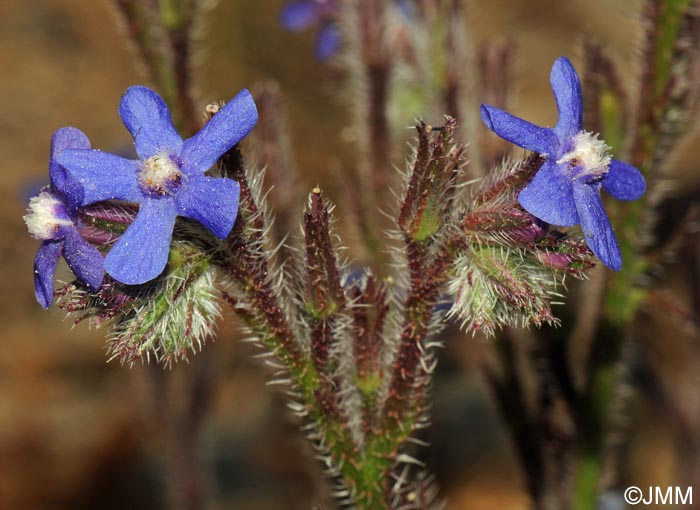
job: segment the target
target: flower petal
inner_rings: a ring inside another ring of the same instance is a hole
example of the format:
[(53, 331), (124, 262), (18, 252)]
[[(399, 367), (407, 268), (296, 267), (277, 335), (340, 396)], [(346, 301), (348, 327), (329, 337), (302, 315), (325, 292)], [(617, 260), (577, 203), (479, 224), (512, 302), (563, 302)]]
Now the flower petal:
[(233, 227), (237, 216), (239, 195), (240, 188), (238, 183), (228, 178), (196, 177), (191, 177), (184, 180), (175, 197), (175, 201), (178, 215), (188, 217), (196, 220), (221, 239), (225, 239)]
[(105, 259), (105, 270), (113, 277), (120, 282), (131, 285), (144, 283), (157, 277), (163, 270), (167, 262), (172, 234), (176, 216), (174, 201), (169, 198), (143, 200), (139, 212), (134, 221), (115, 244)]
[(142, 200), (143, 195), (138, 185), (137, 174), (140, 163), (97, 150), (66, 150), (56, 156), (57, 163), (66, 168), (83, 187), (84, 197), (80, 205), (88, 205), (100, 201), (111, 199), (117, 199), (135, 202)]
[(341, 43), (341, 39), (339, 31), (335, 25), (331, 24), (325, 24), (318, 33), (316, 37), (315, 50), (315, 54), (317, 59), (322, 62), (327, 60), (331, 57), (336, 54), (340, 47)]
[(624, 162), (613, 159), (610, 164), (609, 171), (603, 178), (602, 183), (604, 190), (618, 200), (636, 200), (642, 196), (646, 189), (646, 183), (644, 177), (638, 169)]
[(221, 108), (197, 134), (184, 142), (181, 155), (182, 170), (189, 175), (203, 174), (227, 151), (246, 136), (256, 124), (258, 117), (256, 106), (252, 96), (248, 90), (244, 89)]
[(571, 226), (579, 223), (579, 220), (573, 196), (571, 181), (562, 173), (556, 163), (546, 160), (531, 182), (523, 188), (518, 197), (520, 205), (527, 211), (541, 220), (553, 225), (566, 226)]
[(581, 131), (582, 127), (583, 114), (582, 95), (580, 81), (577, 73), (570, 61), (565, 57), (560, 57), (555, 62), (552, 68), (550, 76), (550, 82), (555, 98), (559, 114), (558, 122), (554, 130), (559, 139), (569, 138)]
[(84, 202), (84, 191), (82, 186), (78, 180), (73, 176), (63, 167), (52, 161), (50, 168), (50, 175), (51, 189), (53, 193), (61, 198), (68, 210), (72, 212)]
[(621, 270), (622, 260), (619, 246), (606, 213), (603, 207), (598, 186), (579, 183), (573, 183), (573, 193), (582, 229), (587, 245), (600, 260), (608, 267), (616, 271)]
[(134, 138), (137, 155), (142, 159), (147, 159), (159, 152), (165, 152), (171, 155), (180, 153), (182, 145), (182, 139), (174, 128), (169, 110), (160, 96), (152, 90), (143, 86), (133, 86), (128, 88), (122, 97), (119, 109), (120, 115), (125, 125)]
[(35, 295), (38, 302), (44, 309), (48, 309), (53, 300), (54, 290), (53, 284), (56, 267), (62, 251), (64, 244), (63, 240), (50, 240), (42, 243), (36, 255), (34, 265), (34, 277)]
[(537, 126), (529, 122), (514, 116), (493, 106), (482, 104), (480, 109), (481, 113), (481, 118), (488, 128), (493, 131), (499, 136), (509, 141), (514, 144), (542, 155), (552, 155), (556, 153), (559, 147), (559, 141), (551, 129)]
[(53, 135), (51, 141), (51, 148), (49, 170), (52, 191), (61, 196), (66, 204), (69, 210), (73, 210), (83, 201), (83, 193), (82, 186), (61, 166), (55, 161), (55, 157), (66, 149), (90, 149), (90, 143), (88, 137), (81, 131), (76, 128), (70, 127), (65, 127), (57, 130)]
[(63, 127), (55, 131), (51, 140), (51, 150), (50, 154), (51, 160), (58, 154), (67, 149), (90, 149), (91, 147), (88, 137), (79, 129), (72, 127)]
[(76, 228), (68, 228), (64, 230), (65, 237), (64, 258), (75, 275), (93, 291), (98, 290), (102, 285), (104, 270), (104, 263), (103, 258), (99, 250), (82, 238), (80, 234)]
[(302, 30), (318, 22), (321, 11), (319, 4), (311, 1), (298, 1), (287, 4), (280, 12), (279, 19), (281, 25), (286, 29), (292, 31), (297, 31)]

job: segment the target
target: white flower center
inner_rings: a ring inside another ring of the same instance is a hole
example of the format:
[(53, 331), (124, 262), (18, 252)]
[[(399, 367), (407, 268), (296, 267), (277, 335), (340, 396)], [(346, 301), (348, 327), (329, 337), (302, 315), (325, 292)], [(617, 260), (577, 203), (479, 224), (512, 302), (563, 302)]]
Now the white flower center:
[(30, 234), (37, 239), (42, 240), (49, 240), (55, 238), (59, 228), (63, 226), (72, 226), (73, 222), (68, 218), (63, 202), (47, 191), (43, 191), (38, 195), (30, 199), (29, 205), (24, 220)]
[(586, 176), (599, 177), (605, 174), (609, 171), (609, 166), (611, 161), (610, 148), (606, 143), (598, 138), (598, 134), (582, 131), (572, 137), (573, 147), (571, 151), (564, 154), (561, 158), (556, 161), (557, 164), (568, 164), (572, 170), (576, 168), (576, 172), (572, 177), (582, 177)]
[(162, 154), (158, 154), (146, 160), (142, 164), (141, 170), (138, 178), (139, 182), (143, 189), (149, 192), (160, 194), (168, 194), (176, 187), (180, 180), (182, 175), (178, 166), (168, 155)]

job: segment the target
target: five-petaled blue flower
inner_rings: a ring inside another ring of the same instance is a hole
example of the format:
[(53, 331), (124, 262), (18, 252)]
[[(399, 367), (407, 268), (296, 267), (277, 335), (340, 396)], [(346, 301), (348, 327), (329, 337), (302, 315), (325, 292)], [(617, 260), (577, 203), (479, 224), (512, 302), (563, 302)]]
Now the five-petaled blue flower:
[(56, 267), (61, 254), (76, 276), (93, 290), (97, 290), (102, 284), (104, 269), (104, 261), (99, 251), (81, 237), (78, 228), (79, 220), (77, 210), (83, 199), (83, 190), (81, 185), (62, 167), (56, 161), (56, 157), (63, 151), (69, 149), (90, 149), (90, 144), (86, 135), (77, 129), (66, 127), (56, 131), (51, 139), (50, 174), (50, 188), (31, 198), (25, 220), (30, 234), (42, 242), (35, 259), (34, 268), (35, 295), (41, 306), (46, 309), (52, 304), (54, 292), (53, 285)]
[(570, 61), (565, 57), (561, 57), (553, 64), (550, 79), (559, 114), (558, 122), (553, 129), (537, 126), (489, 105), (481, 105), (481, 117), (485, 124), (499, 136), (519, 146), (542, 155), (546, 160), (531, 182), (519, 193), (518, 200), (523, 208), (538, 218), (553, 225), (568, 226), (580, 224), (588, 246), (605, 265), (614, 270), (620, 270), (622, 262), (619, 246), (601, 201), (600, 188), (619, 200), (636, 200), (644, 193), (646, 186), (644, 178), (638, 170), (629, 164), (611, 158), (609, 152), (610, 148), (594, 134), (582, 130), (582, 96), (579, 78)]
[(337, 52), (340, 46), (340, 33), (333, 20), (333, 14), (336, 9), (335, 0), (303, 0), (289, 3), (281, 10), (279, 19), (282, 26), (291, 31), (300, 31), (314, 25), (319, 25), (320, 29), (316, 36), (315, 53), (318, 60), (323, 61), (327, 60)]
[(222, 107), (196, 135), (183, 142), (173, 126), (169, 110), (161, 98), (153, 91), (143, 86), (132, 86), (124, 93), (119, 109), (123, 122), (133, 136), (139, 160), (130, 160), (96, 150), (67, 150), (58, 155), (58, 161), (82, 184), (84, 191), (82, 206), (113, 198), (141, 204), (134, 221), (115, 244), (105, 259), (105, 269), (115, 279), (126, 284), (142, 284), (157, 277), (166, 266), (176, 215), (197, 220), (219, 238), (227, 238), (237, 217), (239, 184), (231, 179), (209, 177), (204, 175), (225, 152), (247, 135), (257, 122), (257, 110), (251, 94), (245, 89)]

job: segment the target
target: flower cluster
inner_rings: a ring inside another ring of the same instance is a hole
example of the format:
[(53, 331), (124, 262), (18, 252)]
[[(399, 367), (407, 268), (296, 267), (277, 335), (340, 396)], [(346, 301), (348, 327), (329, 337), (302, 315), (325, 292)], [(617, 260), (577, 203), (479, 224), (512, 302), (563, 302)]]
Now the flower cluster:
[[(51, 143), (50, 186), (31, 200), (25, 220), (31, 235), (43, 242), (34, 261), (36, 298), (45, 309), (53, 300), (53, 279), (58, 260), (62, 255), (79, 280), (93, 291), (101, 286), (105, 270), (116, 281), (129, 285), (138, 285), (152, 280), (162, 273), (167, 263), (176, 218), (180, 216), (196, 220), (218, 238), (225, 239), (233, 227), (238, 211), (239, 184), (231, 179), (207, 176), (207, 172), (225, 152), (247, 135), (257, 122), (257, 109), (250, 93), (245, 89), (223, 106), (197, 134), (184, 141), (175, 129), (167, 106), (155, 92), (143, 86), (133, 86), (123, 95), (119, 109), (122, 120), (134, 139), (138, 159), (131, 160), (91, 148), (87, 136), (75, 128), (62, 128), (55, 133)], [(519, 192), (518, 201), (525, 210), (546, 223), (562, 226), (581, 225), (586, 242), (595, 255), (613, 270), (620, 270), (622, 262), (620, 250), (600, 197), (601, 188), (619, 200), (635, 200), (644, 193), (646, 184), (638, 169), (610, 157), (610, 148), (595, 135), (582, 129), (582, 95), (578, 75), (568, 59), (561, 57), (554, 63), (550, 79), (560, 117), (554, 128), (539, 127), (489, 105), (481, 105), (482, 119), (489, 128), (506, 140), (540, 154), (546, 159), (532, 180)], [(99, 250), (84, 239), (85, 233), (80, 211), (82, 207), (108, 200), (122, 200), (139, 206), (138, 214), (103, 258)], [(283, 22), (290, 27), (301, 28), (315, 21), (327, 22), (334, 8), (331, 0), (316, 0), (289, 4), (282, 13)]]
[[(175, 129), (167, 106), (155, 92), (143, 86), (132, 86), (123, 95), (119, 109), (122, 120), (134, 139), (138, 160), (131, 160), (90, 148), (88, 138), (76, 128), (62, 128), (53, 136), (50, 165), (51, 187), (31, 200), (25, 220), (31, 235), (43, 241), (35, 261), (35, 288), (38, 301), (45, 309), (51, 304), (53, 296), (53, 276), (61, 253), (77, 277), (93, 291), (101, 287), (104, 271), (119, 282), (130, 285), (144, 283), (157, 277), (166, 267), (176, 216), (195, 219), (220, 239), (227, 238), (237, 218), (239, 187), (232, 179), (211, 177), (204, 175), (223, 154), (247, 135), (257, 122), (257, 109), (250, 93), (245, 89), (223, 106), (195, 136), (183, 141)], [(103, 260), (101, 252), (81, 237), (80, 207), (107, 200), (121, 200), (139, 205), (139, 210), (133, 222), (119, 238)]]
[(539, 127), (492, 106), (481, 105), (481, 117), (487, 127), (503, 138), (519, 146), (544, 156), (546, 160), (531, 182), (524, 187), (518, 197), (520, 205), (534, 216), (550, 224), (567, 227), (580, 224), (588, 246), (604, 264), (614, 270), (621, 270), (622, 261), (619, 247), (609, 220), (603, 207), (600, 192), (601, 188), (618, 200), (636, 200), (645, 192), (646, 185), (642, 174), (631, 165), (611, 158), (609, 154), (610, 148), (594, 134), (582, 129), (583, 117), (582, 96), (579, 78), (570, 61), (565, 57), (561, 57), (553, 64), (550, 79), (559, 114), (558, 122), (554, 128)]

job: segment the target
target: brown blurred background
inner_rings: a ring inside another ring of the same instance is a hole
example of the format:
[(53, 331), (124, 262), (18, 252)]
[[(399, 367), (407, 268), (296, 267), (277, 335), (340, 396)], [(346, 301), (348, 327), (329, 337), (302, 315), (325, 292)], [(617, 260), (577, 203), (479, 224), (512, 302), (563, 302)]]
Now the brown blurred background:
[[(222, 321), (219, 337), (188, 365), (178, 366), (165, 376), (159, 367), (138, 366), (132, 369), (105, 362), (105, 332), (72, 325), (56, 307), (45, 313), (33, 299), (32, 262), (38, 243), (28, 237), (21, 217), (30, 192), (46, 182), (50, 134), (58, 127), (72, 124), (87, 133), (95, 147), (111, 151), (131, 142), (116, 113), (120, 96), (128, 85), (144, 82), (107, 0), (1, 0), (0, 9), (0, 149), (3, 159), (0, 186), (2, 240), (0, 246), (0, 325), (0, 509), (163, 508), (167, 487), (162, 468), (169, 454), (202, 458), (213, 508), (260, 509), (308, 509), (324, 486), (303, 440), (297, 438), (293, 421), (286, 416), (283, 398), (265, 387), (266, 373), (250, 356), (254, 349), (238, 343), (231, 316)], [(305, 191), (318, 182), (334, 192), (329, 167), (340, 166), (348, 148), (338, 135), (348, 119), (335, 93), (337, 74), (313, 60), (313, 33), (287, 34), (276, 23), (281, 0), (224, 0), (209, 13), (199, 83), (202, 102), (228, 98), (241, 88), (272, 80), (279, 82), (295, 157)], [(578, 42), (586, 32), (603, 41), (613, 57), (625, 66), (633, 66), (639, 4), (636, 0), (493, 0), (468, 4), (473, 40), (512, 39), (518, 46), (516, 113), (537, 123), (552, 123), (556, 113), (547, 81), (551, 61), (564, 53), (577, 62)], [(477, 374), (468, 368), (484, 342), (466, 337), (445, 351), (436, 388), (434, 447), (429, 457), (453, 508), (483, 510), (527, 507), (527, 501), (503, 432)], [(209, 397), (195, 402), (202, 421), (191, 425), (201, 431), (194, 453), (165, 431), (179, 416), (177, 408), (193, 381), (203, 384)], [(688, 183), (698, 184), (690, 149), (678, 165)]]

